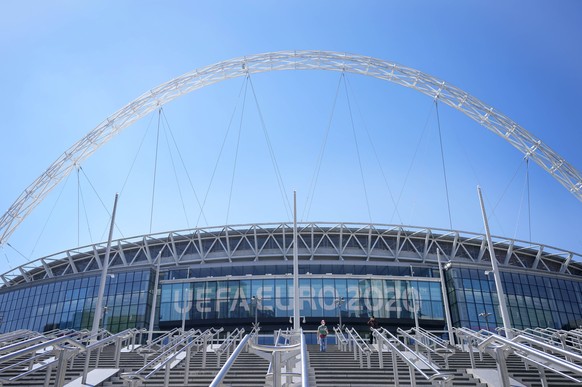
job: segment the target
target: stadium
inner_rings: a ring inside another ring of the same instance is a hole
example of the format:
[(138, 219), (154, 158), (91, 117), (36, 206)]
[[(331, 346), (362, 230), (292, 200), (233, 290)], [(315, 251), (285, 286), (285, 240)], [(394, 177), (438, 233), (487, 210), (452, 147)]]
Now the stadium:
[[(307, 328), (312, 329), (323, 319), (335, 325), (342, 316), (342, 324), (363, 328), (370, 316), (374, 314), (385, 328), (410, 327), (414, 325), (413, 302), (417, 302), (420, 326), (441, 330), (446, 326), (444, 308), (449, 308), (453, 326), (484, 330), (502, 326), (494, 280), (484, 273), (491, 271), (484, 235), (471, 235), (453, 231), (409, 228), (385, 225), (329, 224), (299, 224), (298, 228), (301, 319)], [(184, 318), (186, 328), (208, 328), (215, 325), (251, 327), (256, 317), (265, 331), (288, 327), (292, 311), (292, 224), (255, 224), (170, 232), (114, 241), (105, 293), (105, 328), (113, 332), (131, 328), (149, 328), (156, 284), (159, 280), (159, 295), (154, 315), (154, 328), (164, 330), (181, 327)], [(41, 330), (90, 328), (93, 317), (106, 246), (97, 244), (45, 257), (1, 275), (4, 282), (0, 301), (4, 332), (22, 329)], [(542, 327), (561, 329), (577, 328), (582, 318), (581, 283), (582, 268), (573, 253), (518, 241), (496, 238), (494, 242), (513, 327), (520, 329)], [(437, 248), (442, 252), (443, 265), (448, 263), (441, 282), (437, 260)], [(441, 287), (447, 288), (449, 304), (444, 305)]]
[[(282, 222), (277, 223), (222, 225), (140, 235), (77, 247), (31, 261), (0, 275), (0, 331), (4, 333), (26, 330), (41, 332), (90, 329), (93, 323), (113, 334), (133, 329), (153, 332), (203, 330), (220, 327), (230, 331), (242, 328), (248, 331), (259, 325), (262, 334), (298, 326), (312, 332), (323, 319), (330, 326), (349, 327), (367, 337), (369, 317), (375, 316), (385, 331), (420, 329), (444, 332), (443, 337), (450, 337), (453, 327), (490, 332), (544, 328), (570, 331), (582, 325), (582, 257), (574, 252), (521, 240), (462, 231), (384, 224)], [(5, 242), (23, 219), (72, 169), (123, 128), (179, 96), (215, 82), (254, 73), (292, 69), (344, 71), (380, 78), (417, 90), (455, 108), (501, 136), (551, 174), (579, 198), (580, 174), (568, 163), (514, 122), (467, 94), (425, 74), (373, 58), (318, 51), (295, 51), (263, 54), (230, 60), (192, 72), (162, 85), (121, 109), (72, 147), (20, 196), (0, 220), (1, 241)], [(298, 293), (294, 293), (294, 254), (298, 261)], [(317, 341), (314, 335), (306, 339), (309, 345)], [(490, 260), (492, 246), (496, 260)]]

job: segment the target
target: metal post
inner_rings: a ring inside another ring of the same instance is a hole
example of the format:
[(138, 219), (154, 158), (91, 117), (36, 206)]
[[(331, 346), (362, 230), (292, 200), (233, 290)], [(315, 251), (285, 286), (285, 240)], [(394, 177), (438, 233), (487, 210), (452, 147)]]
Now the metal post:
[(296, 191), (294, 191), (293, 198), (293, 239), (293, 285), (294, 289), (293, 324), (293, 328), (297, 333), (300, 328), (300, 315), (299, 292), (299, 281), (298, 274), (299, 270), (298, 255), (298, 247), (297, 224), (296, 197)]
[(111, 243), (115, 220), (115, 217), (118, 199), (118, 193), (116, 193), (114, 203), (111, 222), (110, 227), (108, 240), (103, 263), (99, 289), (98, 296), (93, 319), (92, 330), (93, 340), (96, 340), (96, 335), (98, 331), (102, 314), (102, 309), (103, 299), (105, 288), (111, 247)]
[(258, 327), (258, 302), (262, 300), (260, 297), (256, 296), (252, 296), (251, 301), (252, 306), (253, 304), (254, 310), (254, 327)]
[(486, 234), (487, 240), (495, 282), (498, 295), (501, 316), (506, 336), (510, 339), (514, 336), (511, 331), (511, 326), (509, 314), (507, 306), (500, 273), (498, 267), (498, 263), (495, 254), (492, 241), (488, 223), (480, 186), (477, 187)]
[(345, 302), (344, 296), (340, 298), (338, 298), (335, 300), (337, 307), (338, 311), (339, 327), (340, 331), (343, 329), (341, 312), (341, 308)]
[(440, 255), (440, 249), (437, 248), (437, 257), (441, 284), (443, 301), (446, 320), (449, 339), (449, 343), (454, 347), (454, 340), (452, 326), (452, 321), (450, 313), (450, 307), (448, 299), (448, 294), (446, 286), (446, 282), (441, 264)]
[(150, 344), (152, 340), (154, 324), (156, 308), (157, 308), (157, 298), (159, 282), (159, 278), (161, 261), (161, 249), (156, 258), (157, 260), (156, 274), (154, 288), (152, 304), (152, 308), (150, 314), (149, 330), (148, 335), (147, 343)]

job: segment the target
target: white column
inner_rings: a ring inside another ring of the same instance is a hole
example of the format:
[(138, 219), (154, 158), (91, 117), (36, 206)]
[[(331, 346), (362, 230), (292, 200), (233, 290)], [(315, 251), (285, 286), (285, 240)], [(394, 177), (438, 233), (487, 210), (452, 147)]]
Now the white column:
[(104, 291), (106, 283), (109, 261), (111, 245), (112, 236), (114, 227), (116, 210), (118, 198), (117, 192), (115, 196), (114, 204), (107, 245), (102, 266), (102, 271), (100, 280), (100, 284), (98, 292), (98, 297), (95, 309), (91, 333), (95, 338), (99, 328), (103, 311), (102, 305), (103, 301)]
[(449, 339), (450, 344), (454, 346), (454, 340), (452, 326), (452, 321), (450, 313), (450, 306), (448, 300), (448, 294), (445, 280), (443, 270), (441, 266), (440, 253), (440, 249), (437, 248), (437, 256), (441, 285), (443, 301), (448, 333)]
[(510, 318), (506, 302), (506, 298), (504, 293), (501, 276), (498, 267), (498, 262), (494, 250), (486, 214), (480, 186), (477, 187), (486, 234), (487, 241), (491, 259), (492, 269), (494, 275), (495, 283), (499, 301), (500, 311), (505, 332), (508, 338), (512, 338)]
[(149, 344), (152, 340), (153, 330), (155, 317), (155, 313), (157, 305), (157, 299), (159, 282), (159, 278), (161, 259), (161, 249), (157, 256), (157, 264), (155, 281), (154, 288), (152, 304), (152, 308), (150, 314), (150, 319), (148, 335), (147, 343)]
[(299, 278), (298, 273), (299, 269), (298, 258), (298, 248), (297, 225), (296, 196), (296, 191), (294, 191), (293, 204), (294, 208), (293, 209), (293, 286), (294, 290), (293, 323), (293, 330), (298, 331), (300, 327), (300, 313), (299, 290)]

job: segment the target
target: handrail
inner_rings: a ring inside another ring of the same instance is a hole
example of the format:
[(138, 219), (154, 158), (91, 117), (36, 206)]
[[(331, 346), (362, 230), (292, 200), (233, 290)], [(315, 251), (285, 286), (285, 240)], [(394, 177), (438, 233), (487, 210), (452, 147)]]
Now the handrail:
[(354, 353), (354, 360), (359, 360), (360, 368), (363, 368), (363, 355), (365, 354), (367, 358), (367, 368), (371, 368), (371, 361), (370, 356), (372, 352), (372, 349), (367, 342), (364, 341), (355, 328), (347, 329), (346, 327), (345, 332), (347, 333), (349, 341), (347, 346), (352, 349)]
[(278, 342), (280, 337), (285, 336), (291, 337), (298, 335), (303, 336), (302, 331), (285, 331), (285, 334), (279, 329), (274, 345), (260, 345), (256, 343), (249, 343), (249, 347), (255, 351), (271, 354), (271, 360), (267, 372), (267, 377), (272, 378), (272, 385), (276, 386), (280, 386), (280, 378), (284, 375), (288, 377), (298, 376), (303, 378), (302, 371), (298, 372), (281, 372), (282, 366), (283, 366), (281, 353), (287, 353), (287, 361), (298, 354), (301, 356), (301, 339), (295, 339), (293, 344), (286, 344), (280, 345)]
[(224, 378), (227, 374), (239, 355), (245, 347), (251, 338), (258, 334), (258, 330), (253, 329), (250, 333), (245, 336), (238, 345), (210, 384), (209, 387), (217, 387), (221, 385)]
[[(514, 341), (515, 340), (524, 341), (531, 344), (542, 346), (542, 348), (563, 354), (568, 352), (556, 347), (539, 342), (530, 338), (522, 337), (518, 337), (511, 340), (499, 335), (494, 334), (482, 341), (478, 347), (484, 350), (490, 345), (501, 347), (510, 348), (514, 354), (521, 358), (526, 362), (534, 363), (538, 366), (552, 371), (578, 383), (582, 382), (582, 378), (578, 379), (565, 373), (559, 368), (563, 368), (582, 376), (582, 367), (574, 363), (533, 347)], [(576, 356), (581, 361), (582, 357)]]
[(220, 362), (222, 355), (226, 352), (228, 357), (231, 349), (233, 347), (245, 332), (244, 328), (237, 328), (233, 331), (228, 333), (222, 344), (214, 350), (217, 356), (217, 367), (220, 366)]
[[(165, 366), (166, 368), (166, 380), (169, 375), (169, 369), (168, 364), (172, 361), (181, 353), (185, 351), (188, 353), (193, 346), (200, 346), (207, 342), (207, 340), (223, 331), (223, 328), (217, 329), (211, 328), (199, 334), (195, 331), (189, 331), (184, 334), (172, 345), (167, 348), (161, 353), (138, 370), (120, 374), (121, 378), (131, 381), (133, 379), (138, 379), (142, 381), (146, 381), (152, 377), (156, 372)], [(141, 375), (146, 369), (153, 368), (150, 372), (145, 375)]]
[(456, 328), (457, 334), (463, 337), (467, 337), (476, 342), (480, 353), (486, 352), (492, 355), (496, 360), (500, 374), (505, 383), (509, 384), (509, 377), (505, 360), (508, 354), (512, 353), (521, 358), (527, 364), (534, 364), (539, 370), (543, 383), (546, 382), (544, 369), (547, 369), (568, 379), (578, 382), (582, 382), (582, 378), (577, 378), (564, 372), (564, 370), (570, 371), (582, 377), (582, 367), (572, 361), (568, 360), (568, 358), (578, 361), (582, 361), (582, 355), (580, 355), (527, 335), (519, 335), (509, 339), (503, 336), (489, 332), (486, 334), (482, 331), (476, 332), (466, 328)]
[(336, 344), (340, 350), (341, 351), (345, 351), (347, 347), (348, 343), (348, 340), (343, 333), (340, 328), (336, 326), (336, 327), (333, 328), (336, 339)]
[[(179, 340), (182, 333), (180, 328), (174, 328), (155, 339), (148, 344), (137, 349), (137, 353), (142, 356), (146, 359), (156, 353), (161, 353), (174, 344), (176, 340)], [(199, 330), (194, 330), (195, 333), (201, 334), (203, 332)]]
[[(381, 346), (386, 345), (393, 355), (392, 359), (395, 376), (395, 383), (397, 387), (399, 385), (398, 376), (398, 368), (396, 362), (396, 356), (403, 360), (409, 367), (409, 372), (411, 379), (411, 384), (415, 385), (415, 371), (421, 374), (426, 380), (431, 381), (441, 379), (446, 383), (455, 377), (452, 373), (442, 372), (439, 368), (435, 367), (432, 363), (428, 362), (421, 356), (415, 352), (410, 351), (410, 356), (408, 356), (398, 349), (398, 345), (405, 346), (397, 337), (384, 328), (380, 328), (378, 329), (373, 329), (372, 333), (381, 344)], [(380, 367), (383, 368), (382, 348), (380, 348), (379, 355), (380, 363)], [(422, 368), (416, 364), (421, 363), (425, 365), (426, 369)], [(430, 376), (426, 371), (427, 368), (434, 373)], [(411, 356), (415, 360), (410, 360)]]
[(20, 340), (33, 337), (42, 336), (42, 334), (38, 332), (29, 330), (22, 329), (13, 332), (9, 332), (2, 334), (0, 334), (0, 343), (9, 343), (16, 340)]
[[(397, 333), (415, 342), (415, 351), (418, 351), (418, 346), (420, 346), (426, 350), (429, 362), (432, 362), (431, 353), (441, 357), (445, 360), (445, 367), (449, 368), (448, 358), (455, 353), (455, 349), (450, 344), (448, 340), (446, 341), (427, 331), (422, 328), (417, 328), (413, 327), (408, 331), (402, 330), (401, 328), (397, 328)], [(414, 330), (414, 334), (410, 333)]]
[(169, 337), (170, 338), (181, 332), (181, 328), (175, 328), (171, 330), (166, 332), (155, 339), (154, 339), (149, 342), (144, 346), (141, 348), (150, 348), (162, 342), (167, 338)]
[[(86, 342), (90, 337), (87, 331), (76, 331), (70, 330), (56, 331), (52, 331), (48, 334), (57, 337), (51, 338), (41, 335), (24, 341), (11, 344), (2, 348), (3, 351), (10, 351), (12, 352), (0, 356), (0, 364), (6, 362), (18, 359), (17, 361), (1, 369), (0, 373), (26, 364), (26, 370), (10, 377), (1, 377), (0, 381), (15, 381), (33, 373), (52, 368), (56, 363), (65, 362), (81, 353), (86, 353), (87, 358), (84, 369), (83, 377), (86, 377), (88, 366), (88, 358), (92, 350), (97, 349), (109, 344), (114, 341), (118, 343), (131, 337), (134, 337), (137, 331), (136, 329), (129, 329), (114, 335), (112, 335), (98, 341)], [(64, 377), (66, 367), (64, 366), (57, 370), (57, 385)], [(116, 353), (116, 362), (120, 358)], [(28, 346), (25, 348), (20, 348), (23, 346)]]
[(305, 336), (302, 332), (301, 334), (301, 381), (302, 387), (309, 387), (309, 373), (308, 354)]

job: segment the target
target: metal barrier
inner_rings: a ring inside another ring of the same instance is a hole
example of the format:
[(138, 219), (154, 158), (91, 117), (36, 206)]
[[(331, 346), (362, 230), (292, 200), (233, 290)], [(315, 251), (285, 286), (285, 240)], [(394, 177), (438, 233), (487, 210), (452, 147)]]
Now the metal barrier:
[(245, 348), (251, 340), (255, 339), (258, 335), (259, 327), (254, 327), (250, 334), (247, 334), (239, 343), (227, 360), (223, 366), (219, 371), (209, 386), (212, 387), (216, 387), (221, 385), (224, 378), (227, 374), (239, 355)]
[(230, 352), (234, 346), (235, 348), (238, 342), (240, 342), (241, 338), (245, 331), (246, 330), (237, 328), (233, 331), (228, 333), (227, 336), (219, 347), (214, 350), (217, 356), (217, 367), (221, 366), (220, 365), (220, 361), (222, 356), (226, 351), (227, 355), (227, 359), (230, 355)]
[(339, 350), (343, 352), (347, 351), (348, 343), (348, 338), (346, 337), (338, 326), (337, 326), (333, 328), (336, 339), (336, 346), (337, 344)]
[(138, 370), (133, 372), (123, 373), (119, 376), (130, 386), (139, 386), (156, 374), (161, 368), (165, 368), (164, 384), (168, 386), (170, 372), (173, 361), (181, 362), (181, 359), (176, 359), (178, 355), (184, 353), (187, 360), (184, 375), (184, 384), (187, 383), (189, 376), (189, 360), (191, 356), (191, 349), (196, 346), (198, 351), (201, 347), (203, 351), (203, 362), (202, 367), (206, 367), (206, 352), (209, 341), (222, 332), (223, 328), (216, 330), (213, 327), (200, 334), (195, 331), (186, 331), (183, 335), (179, 336), (173, 344), (169, 346), (161, 353)]
[(397, 329), (397, 333), (407, 339), (409, 345), (414, 340), (415, 352), (420, 352), (418, 348), (420, 346), (424, 349), (427, 355), (429, 362), (432, 362), (432, 354), (436, 355), (444, 359), (446, 368), (449, 368), (448, 358), (455, 353), (455, 348), (450, 346), (449, 340), (446, 341), (427, 331), (421, 328), (416, 328), (412, 327), (409, 331), (405, 331), (400, 328)]
[(363, 357), (365, 354), (367, 361), (367, 368), (371, 368), (371, 361), (370, 357), (372, 352), (372, 348), (358, 333), (354, 327), (350, 329), (346, 328), (345, 331), (348, 337), (348, 349), (354, 352), (354, 360), (359, 360), (360, 369), (363, 368)]
[[(293, 379), (299, 377), (304, 386), (309, 386), (309, 382), (307, 352), (303, 330), (295, 331), (283, 331), (279, 330), (275, 335), (275, 345), (271, 346), (258, 345), (257, 343), (248, 343), (252, 352), (265, 359), (271, 361), (266, 376), (266, 384), (275, 387), (288, 386), (295, 385)], [(279, 344), (280, 339), (284, 340), (285, 344)], [(285, 378), (285, 382), (283, 384), (283, 378)], [(285, 371), (282, 370), (285, 366)]]
[(442, 386), (449, 386), (454, 376), (451, 373), (443, 372), (430, 362), (427, 362), (424, 357), (417, 353), (411, 351), (403, 352), (398, 348), (399, 346), (406, 347), (399, 339), (384, 328), (373, 329), (372, 333), (379, 343), (379, 362), (380, 368), (384, 367), (383, 355), (384, 351), (384, 346), (392, 355), (392, 366), (394, 373), (394, 383), (396, 387), (400, 386), (397, 358), (402, 359), (409, 367), (410, 382), (412, 386), (416, 386), (416, 376), (415, 371), (421, 374), (426, 380), (430, 381), (434, 384)]
[[(504, 385), (509, 385), (509, 373), (507, 367), (506, 360), (509, 354), (513, 354), (521, 358), (526, 366), (532, 365), (538, 369), (540, 375), (542, 386), (548, 386), (546, 375), (546, 369), (578, 383), (582, 383), (582, 367), (574, 362), (582, 362), (582, 355), (576, 354), (551, 344), (530, 336), (522, 335), (515, 336), (511, 340), (498, 334), (483, 334), (483, 332), (475, 332), (465, 328), (456, 328), (457, 334), (462, 337), (469, 337), (472, 344), (477, 347), (480, 352), (485, 352), (489, 354), (496, 360), (500, 376)], [(566, 370), (578, 376), (577, 377), (566, 373)], [(567, 355), (570, 360), (566, 360)]]
[[(46, 370), (45, 387), (49, 384), (51, 371), (56, 366), (57, 371), (55, 385), (59, 386), (63, 384), (68, 361), (75, 358), (79, 353), (86, 353), (86, 360), (83, 372), (83, 383), (85, 383), (91, 351), (98, 349), (99, 350), (115, 341), (117, 348), (115, 356), (116, 365), (118, 366), (121, 341), (134, 337), (139, 332), (135, 329), (129, 329), (101, 340), (95, 341), (88, 345), (84, 343), (91, 340), (91, 336), (84, 331), (80, 332), (70, 331), (58, 337), (50, 338), (41, 335), (31, 341), (25, 340), (27, 347), (21, 348), (24, 342), (20, 344), (16, 343), (4, 347), (5, 350), (11, 349), (10, 353), (0, 356), (0, 364), (11, 362), (11, 364), (1, 369), (0, 373), (20, 368), (24, 366), (26, 370), (9, 378), (4, 377), (0, 378), (0, 383), (11, 382), (21, 379), (33, 373)], [(99, 363), (98, 357), (95, 364)]]

